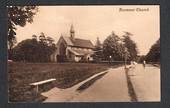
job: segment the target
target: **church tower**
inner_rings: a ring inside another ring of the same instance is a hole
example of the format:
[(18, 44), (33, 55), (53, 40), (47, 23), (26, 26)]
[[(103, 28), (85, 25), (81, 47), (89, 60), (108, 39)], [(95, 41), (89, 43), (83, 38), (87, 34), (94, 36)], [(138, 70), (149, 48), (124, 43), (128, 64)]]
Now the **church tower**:
[(70, 36), (73, 41), (75, 37), (75, 33), (74, 28), (72, 23), (70, 30)]

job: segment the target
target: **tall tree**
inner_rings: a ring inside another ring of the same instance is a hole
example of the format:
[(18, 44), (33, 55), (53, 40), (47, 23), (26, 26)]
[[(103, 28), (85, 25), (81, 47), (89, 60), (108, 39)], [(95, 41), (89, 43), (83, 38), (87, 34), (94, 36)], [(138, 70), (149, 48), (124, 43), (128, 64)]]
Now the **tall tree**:
[(25, 26), (27, 22), (32, 23), (33, 21), (33, 17), (36, 13), (38, 10), (39, 9), (35, 6), (9, 6), (7, 7), (8, 11), (8, 44), (10, 51), (16, 42), (16, 25), (23, 27)]
[(146, 56), (146, 60), (149, 62), (160, 62), (160, 39), (158, 39), (151, 47), (147, 55)]
[(122, 60), (123, 58), (124, 51), (124, 47), (121, 43), (121, 40), (113, 31), (112, 34), (107, 37), (104, 41), (103, 46), (103, 53), (106, 60), (111, 60), (109, 59), (114, 60)]
[(138, 52), (136, 43), (131, 39), (131, 36), (134, 35), (128, 32), (125, 32), (125, 34), (123, 36), (124, 47), (125, 45), (129, 53), (129, 60), (136, 60)]
[(102, 45), (98, 36), (96, 42), (95, 46), (98, 47), (102, 47)]
[(94, 53), (93, 57), (96, 62), (100, 62), (103, 58), (103, 47), (99, 39), (99, 37), (97, 37), (96, 44), (95, 43)]

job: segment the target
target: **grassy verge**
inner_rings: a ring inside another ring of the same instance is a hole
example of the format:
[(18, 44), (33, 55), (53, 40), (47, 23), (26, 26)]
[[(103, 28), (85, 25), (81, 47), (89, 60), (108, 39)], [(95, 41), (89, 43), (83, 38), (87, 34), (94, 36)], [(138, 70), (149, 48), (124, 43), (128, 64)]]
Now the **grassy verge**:
[[(61, 64), (53, 63), (9, 63), (8, 66), (8, 73), (9, 93), (9, 101), (12, 102), (31, 102), (40, 101), (44, 99), (44, 98), (40, 96), (40, 98), (38, 101), (33, 91), (33, 88), (28, 84), (35, 82), (49, 79), (50, 78), (56, 78), (56, 82), (54, 83), (56, 87), (61, 88), (63, 89), (68, 88), (86, 79), (95, 74), (108, 69), (110, 66), (106, 64), (100, 64), (80, 63), (59, 63)], [(112, 65), (112, 67), (117, 67), (121, 65), (119, 65)]]

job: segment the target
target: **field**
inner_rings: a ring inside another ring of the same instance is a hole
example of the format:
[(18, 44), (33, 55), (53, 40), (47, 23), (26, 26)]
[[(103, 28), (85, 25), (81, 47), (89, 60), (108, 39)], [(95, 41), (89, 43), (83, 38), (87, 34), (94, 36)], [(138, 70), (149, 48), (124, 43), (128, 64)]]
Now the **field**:
[(45, 80), (51, 78), (56, 78), (55, 86), (63, 89), (68, 88), (80, 82), (97, 73), (108, 69), (110, 67), (116, 67), (120, 65), (97, 64), (87, 63), (59, 63), (61, 64), (55, 63), (9, 63), (8, 66), (8, 74), (9, 94), (9, 101), (12, 102), (30, 102), (41, 101), (46, 97), (43, 97), (39, 94), (37, 97), (33, 92), (33, 88), (28, 84), (35, 82)]

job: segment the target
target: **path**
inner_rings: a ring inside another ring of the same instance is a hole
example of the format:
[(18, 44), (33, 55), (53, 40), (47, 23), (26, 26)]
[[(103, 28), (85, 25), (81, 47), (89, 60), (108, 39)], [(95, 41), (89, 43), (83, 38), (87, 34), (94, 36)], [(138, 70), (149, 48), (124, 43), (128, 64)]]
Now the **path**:
[(126, 77), (123, 66), (118, 68), (114, 69), (109, 69), (107, 74), (105, 74), (102, 78), (98, 80), (88, 88), (81, 92), (78, 92), (76, 89), (83, 84), (89, 80), (100, 74), (104, 73), (104, 72), (97, 74), (86, 80), (70, 88), (66, 89), (62, 89), (54, 88), (47, 92), (41, 94), (49, 98), (46, 99), (45, 102), (130, 102), (130, 97), (128, 93), (128, 90)]
[(76, 85), (70, 88), (66, 89), (60, 89), (55, 87), (47, 92), (41, 94), (47, 97), (49, 97), (44, 101), (47, 102), (129, 102), (133, 101), (134, 96), (135, 97), (135, 101), (142, 102), (149, 102), (160, 101), (160, 69), (156, 67), (149, 65), (147, 65), (145, 69), (141, 64), (137, 64), (134, 69), (130, 69), (126, 75), (124, 68), (125, 67), (121, 67), (113, 69), (109, 69), (105, 75), (96, 81), (88, 88), (87, 88), (81, 92), (77, 91), (78, 88), (82, 85), (90, 80), (95, 78), (100, 75), (106, 72), (107, 71), (103, 72), (99, 73)]
[(136, 93), (138, 101), (143, 102), (151, 101), (150, 102), (156, 101), (160, 101), (160, 88), (161, 90), (160, 85), (160, 69), (157, 67), (155, 67), (151, 65), (146, 65), (145, 69), (142, 65), (143, 64), (138, 64), (133, 71), (134, 71), (134, 75), (130, 75), (130, 78), (133, 85), (133, 87)]

